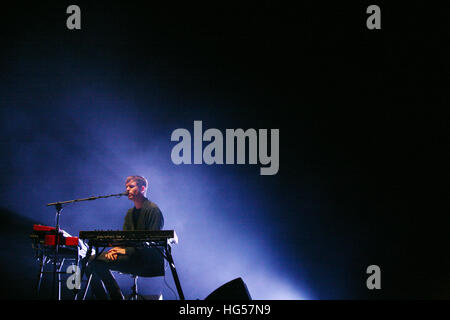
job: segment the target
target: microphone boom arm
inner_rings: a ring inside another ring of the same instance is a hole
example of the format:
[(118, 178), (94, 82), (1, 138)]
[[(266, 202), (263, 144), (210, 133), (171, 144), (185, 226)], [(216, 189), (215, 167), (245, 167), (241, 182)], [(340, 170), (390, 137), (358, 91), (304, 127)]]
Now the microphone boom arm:
[(77, 202), (85, 201), (96, 200), (101, 198), (105, 198), (121, 196), (123, 196), (129, 194), (125, 192), (125, 193), (114, 194), (102, 196), (93, 196), (88, 198), (84, 198), (72, 200), (57, 202), (51, 203), (49, 203), (45, 206), (60, 206), (64, 204), (67, 204)]

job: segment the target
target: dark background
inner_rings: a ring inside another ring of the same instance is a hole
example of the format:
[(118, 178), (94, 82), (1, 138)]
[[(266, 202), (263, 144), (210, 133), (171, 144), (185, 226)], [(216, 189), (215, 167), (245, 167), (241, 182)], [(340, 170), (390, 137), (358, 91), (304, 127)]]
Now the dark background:
[[(448, 198), (448, 51), (449, 31), (445, 9), (413, 0), (402, 6), (381, 4), (382, 30), (366, 29), (366, 7), (372, 3), (347, 4), (310, 1), (293, 4), (279, 1), (147, 3), (76, 2), (82, 10), (82, 30), (67, 31), (65, 10), (72, 2), (40, 2), (32, 5), (25, 2), (3, 8), (0, 89), (2, 166), (1, 267), (3, 278), (2, 299), (33, 298), (32, 283), (35, 274), (28, 272), (34, 263), (28, 237), (33, 222), (53, 224), (51, 211), (44, 211), (47, 202), (116, 192), (119, 187), (106, 187), (112, 179), (122, 189), (122, 179), (129, 173), (114, 171), (114, 164), (134, 162), (132, 153), (117, 161), (119, 152), (147, 146), (149, 137), (159, 137), (158, 153), (167, 168), (176, 167), (170, 163), (170, 133), (177, 128), (192, 130), (193, 120), (204, 120), (204, 128), (280, 128), (280, 170), (276, 176), (259, 176), (259, 166), (177, 166), (177, 176), (188, 187), (198, 173), (206, 176), (202, 189), (210, 190), (218, 177), (229, 180), (208, 200), (208, 191), (182, 206), (196, 208), (198, 201), (239, 201), (239, 206), (263, 206), (246, 217), (232, 212), (217, 212), (221, 219), (261, 229), (251, 250), (274, 252), (271, 273), (286, 276), (293, 288), (305, 285), (309, 291), (303, 298), (324, 299), (449, 299), (448, 210), (443, 204)], [(378, 264), (382, 271), (382, 289), (370, 291), (365, 287), (367, 265)], [(202, 298), (224, 279), (198, 292), (182, 271), (191, 267), (181, 257), (181, 277), (185, 282), (188, 299)], [(246, 228), (219, 238), (221, 243), (237, 236), (246, 239)], [(120, 147), (132, 131), (133, 148)], [(241, 198), (237, 200), (231, 190), (241, 190)], [(166, 198), (180, 197), (167, 190)], [(109, 141), (107, 151), (99, 141)], [(80, 162), (92, 164), (80, 170)], [(168, 220), (176, 226), (177, 217)]]

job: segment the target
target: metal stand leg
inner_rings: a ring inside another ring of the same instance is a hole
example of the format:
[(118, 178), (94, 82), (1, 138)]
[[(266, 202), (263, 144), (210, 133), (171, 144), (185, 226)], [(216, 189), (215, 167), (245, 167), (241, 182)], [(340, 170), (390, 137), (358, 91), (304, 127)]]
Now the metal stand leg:
[(45, 255), (42, 255), (39, 260), (40, 260), (40, 270), (38, 275), (37, 288), (37, 296), (41, 295), (40, 294), (40, 289), (42, 281), (43, 271), (45, 264), (47, 259)]
[(138, 276), (133, 276), (134, 280), (134, 283), (132, 287), (132, 292), (128, 299), (129, 300), (139, 300), (139, 297), (141, 300), (145, 300), (143, 296), (138, 293), (137, 280), (138, 282)]
[[(81, 267), (80, 278), (80, 282), (81, 282), (85, 273), (87, 265), (88, 265), (88, 261), (92, 253), (93, 246), (91, 245), (89, 245), (86, 255), (81, 261)], [(88, 279), (88, 281), (85, 290), (83, 294), (82, 300), (85, 300), (87, 293), (89, 289), (90, 282), (92, 278), (92, 274), (91, 274)], [(74, 300), (78, 300), (78, 296), (80, 292), (81, 291), (77, 291), (77, 292), (75, 295)], [(78, 263), (78, 258), (77, 261)]]
[(82, 300), (86, 300), (87, 293), (89, 289), (90, 283), (93, 275), (91, 274), (89, 277), (84, 294)]
[(60, 300), (61, 300), (61, 274), (62, 270), (65, 260), (65, 258), (64, 257), (60, 263), (59, 268), (57, 273), (58, 275), (58, 286), (57, 299)]
[(185, 299), (181, 286), (176, 270), (173, 258), (171, 254), (171, 248), (172, 247), (168, 246), (166, 248), (166, 257), (168, 262), (171, 269), (174, 280), (179, 296), (180, 300), (185, 300)]

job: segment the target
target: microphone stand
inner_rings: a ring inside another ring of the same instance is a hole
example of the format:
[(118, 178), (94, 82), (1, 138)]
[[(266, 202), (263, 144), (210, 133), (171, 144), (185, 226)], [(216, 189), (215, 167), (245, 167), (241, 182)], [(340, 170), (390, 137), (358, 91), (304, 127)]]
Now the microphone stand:
[(76, 202), (86, 201), (95, 200), (102, 198), (114, 197), (127, 195), (129, 193), (120, 193), (118, 194), (114, 194), (103, 196), (94, 196), (87, 198), (78, 199), (66, 201), (50, 203), (46, 205), (48, 206), (55, 206), (59, 205), (68, 204)]
[(53, 275), (52, 295), (56, 300), (60, 300), (60, 290), (58, 290), (58, 294), (59, 295), (55, 296), (55, 292), (56, 286), (59, 286), (59, 279), (56, 283), (57, 268), (58, 256), (59, 252), (60, 234), (59, 235), (60, 229), (59, 220), (63, 205), (77, 202), (95, 200), (102, 198), (114, 197), (127, 195), (127, 193), (122, 193), (118, 194), (114, 194), (103, 196), (93, 196), (88, 198), (84, 198), (60, 202), (48, 203), (47, 206), (55, 206), (56, 212), (56, 220), (55, 233), (56, 231), (55, 240), (55, 248)]

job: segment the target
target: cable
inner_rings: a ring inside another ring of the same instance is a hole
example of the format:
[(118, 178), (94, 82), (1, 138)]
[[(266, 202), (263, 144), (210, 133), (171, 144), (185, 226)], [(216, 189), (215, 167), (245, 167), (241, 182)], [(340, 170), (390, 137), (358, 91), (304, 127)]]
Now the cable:
[(166, 260), (165, 263), (165, 269), (164, 276), (163, 278), (164, 282), (166, 285), (172, 292), (175, 298), (176, 301), (178, 299), (177, 295), (174, 290), (170, 287), (166, 280), (166, 271), (168, 266), (168, 262)]
[(163, 279), (165, 284), (172, 292), (175, 298), (175, 300), (179, 300), (176, 298), (178, 297), (174, 290), (170, 287), (166, 280), (166, 272), (168, 264), (169, 264), (167, 255), (163, 252), (165, 251), (159, 247), (156, 242), (152, 241), (150, 241), (144, 243), (144, 246), (149, 247), (155, 248), (161, 254), (164, 259), (164, 263), (165, 265), (164, 269), (164, 274)]

